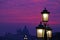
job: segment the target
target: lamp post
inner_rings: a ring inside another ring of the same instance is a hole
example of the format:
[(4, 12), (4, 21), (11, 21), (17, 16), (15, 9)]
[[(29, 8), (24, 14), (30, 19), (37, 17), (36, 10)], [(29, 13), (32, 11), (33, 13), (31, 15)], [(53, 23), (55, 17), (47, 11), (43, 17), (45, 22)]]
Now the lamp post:
[(50, 12), (49, 13), (47, 9), (46, 11), (46, 8), (41, 12), (42, 16), (42, 22), (44, 23), (45, 31), (44, 36), (44, 40), (48, 40), (47, 39), (46, 27), (48, 20), (48, 19)]
[(38, 40), (44, 40), (44, 34), (45, 28), (40, 21), (40, 25), (39, 23), (38, 27), (36, 27), (36, 33), (37, 31), (36, 35)]
[[(40, 26), (39, 24), (37, 28), (36, 26), (37, 36), (38, 40), (51, 40), (52, 36), (52, 29), (51, 28), (47, 26), (47, 23), (49, 19), (49, 17), (50, 11), (49, 13), (47, 9), (46, 11), (46, 8), (41, 12), (42, 16), (42, 23), (41, 21)], [(43, 22), (43, 26), (42, 24)]]

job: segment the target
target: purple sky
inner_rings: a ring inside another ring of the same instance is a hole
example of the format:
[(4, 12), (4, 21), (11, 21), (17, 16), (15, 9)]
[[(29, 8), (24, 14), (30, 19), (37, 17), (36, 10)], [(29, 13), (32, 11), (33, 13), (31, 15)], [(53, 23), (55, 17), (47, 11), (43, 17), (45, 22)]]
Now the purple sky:
[[(28, 23), (37, 24), (35, 25), (39, 24), (39, 23), (41, 20), (41, 13), (40, 12), (46, 7), (48, 11), (52, 12), (50, 13), (49, 24), (54, 25), (60, 25), (60, 0), (0, 0), (0, 23)], [(3, 31), (4, 26), (3, 28), (0, 27)], [(14, 28), (14, 27), (13, 26), (13, 28)]]

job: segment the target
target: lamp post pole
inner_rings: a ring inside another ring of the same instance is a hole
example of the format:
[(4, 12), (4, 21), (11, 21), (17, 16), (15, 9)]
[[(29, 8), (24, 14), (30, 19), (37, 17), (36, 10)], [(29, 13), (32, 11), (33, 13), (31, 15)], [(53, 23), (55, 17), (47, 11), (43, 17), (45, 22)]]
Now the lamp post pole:
[(44, 24), (45, 30), (44, 36), (44, 40), (47, 40), (47, 34), (46, 25), (48, 24)]
[(47, 31), (46, 27), (47, 25), (48, 19), (50, 12), (49, 13), (47, 9), (46, 11), (46, 8), (41, 12), (42, 16), (42, 21), (44, 24), (45, 29), (44, 36), (44, 40), (47, 40)]

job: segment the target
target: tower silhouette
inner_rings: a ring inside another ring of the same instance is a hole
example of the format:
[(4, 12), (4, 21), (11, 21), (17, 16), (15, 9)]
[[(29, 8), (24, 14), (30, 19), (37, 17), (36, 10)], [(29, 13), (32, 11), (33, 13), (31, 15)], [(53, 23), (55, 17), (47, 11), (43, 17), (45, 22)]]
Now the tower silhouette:
[(23, 30), (23, 34), (25, 35), (29, 35), (29, 32), (26, 26), (25, 26)]

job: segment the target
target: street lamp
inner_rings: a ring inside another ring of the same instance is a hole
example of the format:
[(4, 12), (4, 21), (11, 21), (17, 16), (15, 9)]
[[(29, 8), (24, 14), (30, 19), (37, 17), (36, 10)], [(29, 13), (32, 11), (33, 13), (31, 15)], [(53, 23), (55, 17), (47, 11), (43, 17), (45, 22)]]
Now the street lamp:
[[(50, 11), (49, 13), (47, 9), (46, 11), (46, 8), (41, 12), (42, 16), (42, 23), (41, 21), (40, 26), (39, 24), (37, 28), (36, 26), (37, 35), (36, 33), (38, 40), (51, 40), (52, 36), (52, 29), (49, 27), (47, 27), (47, 23), (49, 19), (49, 17)], [(42, 24), (43, 22), (43, 26)]]
[(42, 40), (44, 37), (45, 28), (42, 24), (41, 22), (40, 25), (39, 24), (37, 28), (36, 26), (36, 33), (37, 31), (36, 35), (38, 40)]
[(45, 28), (47, 29), (47, 40), (51, 40), (52, 38), (52, 29), (49, 27)]
[(50, 12), (49, 13), (47, 9), (46, 11), (46, 8), (41, 12), (42, 16), (42, 22), (44, 23), (45, 31), (44, 36), (44, 40), (47, 40), (47, 35), (46, 30), (47, 32), (46, 27), (48, 20)]

